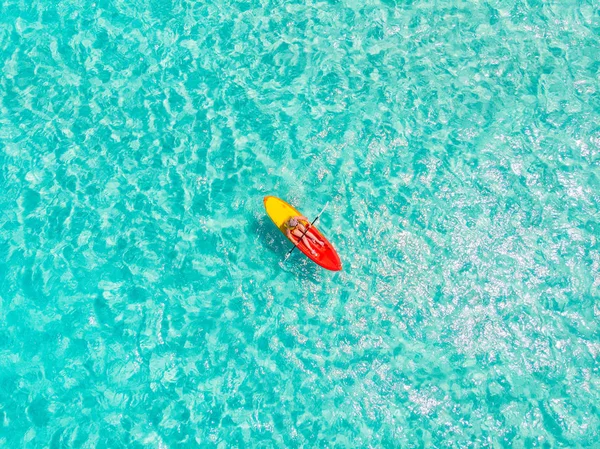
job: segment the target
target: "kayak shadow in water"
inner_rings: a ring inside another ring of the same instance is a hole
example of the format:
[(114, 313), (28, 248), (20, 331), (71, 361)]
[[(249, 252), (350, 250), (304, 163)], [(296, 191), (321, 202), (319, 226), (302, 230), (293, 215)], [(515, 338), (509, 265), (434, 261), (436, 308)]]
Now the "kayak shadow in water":
[(276, 255), (284, 271), (288, 271), (316, 282), (321, 280), (319, 276), (321, 268), (307, 258), (297, 249), (291, 254), (287, 261), (284, 262), (286, 255), (293, 247), (291, 243), (276, 227), (270, 220), (261, 220), (255, 219), (251, 225), (254, 232), (258, 238), (257, 244), (267, 248)]
[(285, 270), (293, 273), (304, 279), (308, 279), (314, 282), (320, 282), (321, 280), (320, 275), (323, 269), (310, 260), (300, 251), (296, 249), (285, 263)]
[(291, 248), (288, 243), (289, 243), (288, 239), (278, 230), (272, 222), (255, 219), (251, 225), (254, 232), (258, 238), (259, 241), (257, 243), (267, 248), (272, 252), (281, 257), (285, 257), (286, 252)]

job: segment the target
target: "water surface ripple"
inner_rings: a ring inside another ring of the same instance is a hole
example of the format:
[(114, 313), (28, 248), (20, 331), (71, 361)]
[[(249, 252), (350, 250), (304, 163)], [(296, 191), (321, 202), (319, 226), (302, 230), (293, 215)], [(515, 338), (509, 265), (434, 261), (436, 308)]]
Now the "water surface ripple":
[[(595, 447), (600, 439), (600, 305), (600, 26), (597, 3), (586, 1), (415, 2), (390, 0), (270, 1), (112, 0), (0, 1), (0, 446), (5, 448), (346, 447), (528, 448)], [(337, 274), (322, 271), (298, 253), (283, 264), (289, 246), (264, 214), (262, 196), (282, 196), (312, 217), (330, 200), (320, 226), (340, 252), (345, 270)]]

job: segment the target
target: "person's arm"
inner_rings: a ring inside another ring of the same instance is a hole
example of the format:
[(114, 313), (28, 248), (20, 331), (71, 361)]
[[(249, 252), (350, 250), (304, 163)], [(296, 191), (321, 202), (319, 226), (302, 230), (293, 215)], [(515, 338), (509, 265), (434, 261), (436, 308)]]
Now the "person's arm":
[(295, 217), (299, 220), (309, 222), (308, 219), (304, 216), (297, 216), (299, 217)]
[(294, 242), (296, 242), (296, 240), (292, 237), (294, 237), (289, 229), (290, 228), (286, 228), (286, 236), (291, 240)]

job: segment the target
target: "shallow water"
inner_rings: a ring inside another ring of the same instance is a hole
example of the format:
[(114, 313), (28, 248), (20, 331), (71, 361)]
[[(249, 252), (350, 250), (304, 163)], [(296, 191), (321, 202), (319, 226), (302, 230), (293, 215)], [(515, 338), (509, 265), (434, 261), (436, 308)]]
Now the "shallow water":
[[(592, 2), (455, 2), (345, 1), (313, 2), (233, 1), (30, 1), (3, 0), (0, 9), (0, 447), (151, 447), (593, 447), (600, 439), (599, 308), (600, 279), (600, 52), (598, 7)], [(319, 227), (338, 248), (345, 269), (339, 274), (322, 271), (298, 252), (284, 263), (289, 244), (265, 215), (261, 199), (268, 194), (282, 197), (312, 217), (330, 200)]]

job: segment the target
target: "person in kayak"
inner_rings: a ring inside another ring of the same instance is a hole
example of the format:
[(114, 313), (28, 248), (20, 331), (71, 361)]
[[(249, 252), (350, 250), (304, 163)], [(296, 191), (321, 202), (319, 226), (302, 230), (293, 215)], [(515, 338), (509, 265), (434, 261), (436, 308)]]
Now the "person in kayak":
[[(324, 246), (324, 242), (320, 240), (317, 236), (313, 234), (312, 229), (306, 229), (309, 223), (307, 218), (303, 216), (293, 216), (285, 224), (287, 238), (297, 243), (300, 238), (302, 241), (314, 257), (317, 253), (312, 246), (310, 242), (312, 242), (321, 246)], [(296, 238), (292, 238), (293, 235)]]

